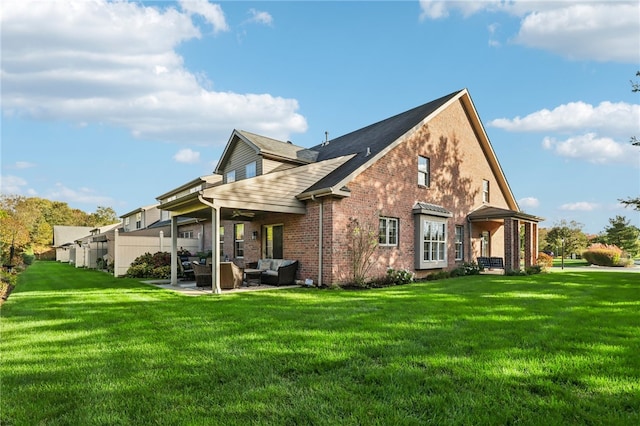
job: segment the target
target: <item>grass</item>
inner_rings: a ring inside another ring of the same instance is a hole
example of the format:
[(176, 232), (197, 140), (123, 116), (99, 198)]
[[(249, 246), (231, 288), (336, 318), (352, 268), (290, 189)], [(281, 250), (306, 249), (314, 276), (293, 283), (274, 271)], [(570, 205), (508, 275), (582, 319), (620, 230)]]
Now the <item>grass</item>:
[(52, 262), (37, 262), (19, 277), (18, 285), (1, 310), (1, 425), (119, 425), (286, 424), (343, 425), (503, 424), (546, 425), (589, 424), (640, 425), (640, 275), (627, 272), (568, 272), (524, 277), (486, 276), (466, 277), (366, 291), (338, 291), (299, 289), (190, 297), (97, 272)]

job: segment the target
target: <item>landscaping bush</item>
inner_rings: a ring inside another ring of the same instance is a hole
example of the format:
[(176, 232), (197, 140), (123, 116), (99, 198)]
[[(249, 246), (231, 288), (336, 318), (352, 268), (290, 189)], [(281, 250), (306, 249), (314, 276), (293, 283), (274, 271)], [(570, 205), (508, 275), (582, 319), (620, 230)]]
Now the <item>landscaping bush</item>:
[(413, 281), (414, 276), (413, 272), (409, 271), (410, 270), (404, 269), (396, 270), (390, 267), (387, 271), (387, 277), (386, 281), (391, 285), (398, 285), (407, 284)]
[(171, 271), (171, 254), (166, 252), (158, 252), (154, 254), (145, 253), (134, 260), (128, 269), (126, 275), (127, 277), (136, 278), (150, 278), (165, 279), (170, 277)]
[(591, 264), (601, 266), (628, 266), (633, 262), (629, 262), (630, 259), (624, 257), (623, 251), (618, 246), (597, 243), (592, 245), (582, 253), (582, 257)]
[(553, 257), (543, 252), (539, 252), (538, 255), (537, 261), (537, 265), (538, 265), (543, 269), (551, 268), (553, 265)]

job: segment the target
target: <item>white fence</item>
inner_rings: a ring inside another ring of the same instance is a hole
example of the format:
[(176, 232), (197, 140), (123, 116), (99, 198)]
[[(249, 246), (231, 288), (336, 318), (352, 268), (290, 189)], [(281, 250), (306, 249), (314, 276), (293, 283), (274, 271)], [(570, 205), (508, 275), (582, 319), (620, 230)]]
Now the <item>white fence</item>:
[[(114, 276), (121, 276), (125, 275), (132, 262), (138, 257), (146, 253), (167, 252), (171, 252), (171, 237), (164, 237), (162, 231), (158, 237), (144, 236), (128, 236), (125, 234), (118, 234), (117, 231), (113, 243), (114, 250), (109, 250), (108, 256), (114, 256), (108, 260), (114, 260)], [(200, 243), (199, 239), (183, 238), (177, 238), (177, 249), (183, 248), (194, 254), (199, 251)]]
[[(60, 251), (60, 257), (58, 261), (67, 261), (77, 267), (83, 267), (97, 269), (99, 264), (98, 259), (102, 259), (114, 264), (114, 276), (124, 276), (134, 260), (145, 253), (154, 254), (158, 252), (171, 252), (171, 237), (165, 237), (163, 232), (159, 231), (159, 236), (140, 236), (121, 234), (116, 230), (108, 232), (106, 240), (86, 242), (81, 245), (73, 245), (68, 250)], [(187, 250), (195, 255), (200, 249), (201, 243), (199, 238), (177, 238), (177, 248)]]

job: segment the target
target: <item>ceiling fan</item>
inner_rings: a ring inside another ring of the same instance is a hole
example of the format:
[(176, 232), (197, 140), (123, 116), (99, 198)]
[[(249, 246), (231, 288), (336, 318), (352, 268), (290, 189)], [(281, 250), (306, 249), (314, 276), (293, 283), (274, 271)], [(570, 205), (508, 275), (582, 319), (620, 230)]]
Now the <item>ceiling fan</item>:
[(255, 216), (255, 212), (238, 210), (234, 210), (231, 217), (232, 219), (238, 217), (245, 217), (252, 218)]

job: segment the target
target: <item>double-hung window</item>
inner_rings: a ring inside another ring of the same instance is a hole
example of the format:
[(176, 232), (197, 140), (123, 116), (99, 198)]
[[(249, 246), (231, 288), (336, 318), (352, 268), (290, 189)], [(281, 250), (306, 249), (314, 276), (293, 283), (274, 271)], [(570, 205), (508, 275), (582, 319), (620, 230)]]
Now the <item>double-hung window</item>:
[(398, 246), (398, 224), (399, 222), (397, 218), (380, 217), (379, 222), (379, 246)]
[(482, 195), (482, 202), (485, 203), (489, 203), (489, 194), (490, 196), (489, 189), (489, 181), (487, 180), (483, 180)]
[(256, 163), (255, 161), (250, 163), (245, 166), (245, 177), (247, 178), (251, 178), (256, 176), (256, 170), (257, 172)]
[(464, 256), (464, 227), (460, 225), (456, 225), (455, 230), (455, 260), (463, 260)]
[(428, 157), (418, 156), (418, 185), (428, 187), (430, 186), (430, 160)]
[(244, 258), (244, 224), (234, 224), (234, 258)]

